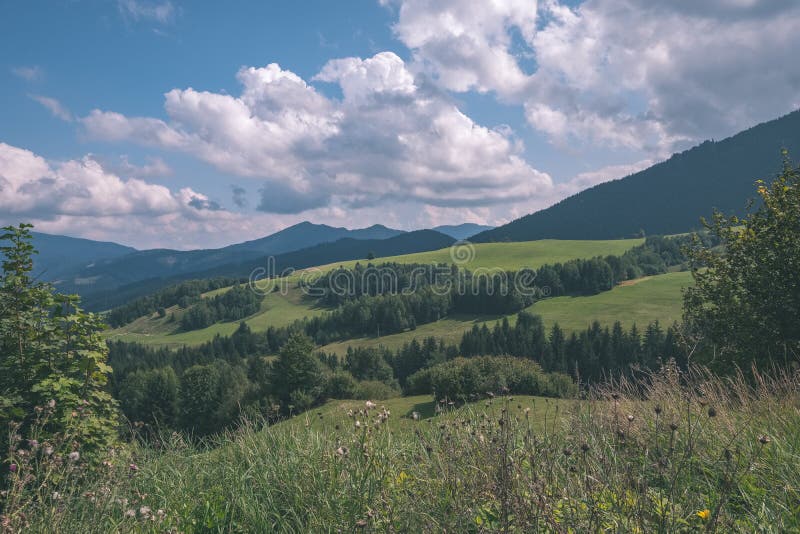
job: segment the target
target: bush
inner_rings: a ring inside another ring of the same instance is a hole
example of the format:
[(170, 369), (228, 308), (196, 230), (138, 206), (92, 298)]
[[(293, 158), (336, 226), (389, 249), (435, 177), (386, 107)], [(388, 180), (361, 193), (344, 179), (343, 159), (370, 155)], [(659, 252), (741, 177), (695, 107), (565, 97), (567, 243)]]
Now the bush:
[(505, 392), (509, 393), (558, 397), (573, 397), (577, 391), (577, 387), (568, 376), (558, 373), (545, 373), (538, 364), (531, 360), (519, 358), (498, 356), (484, 356), (472, 358), (458, 358), (417, 372), (408, 379), (407, 393), (412, 394), (432, 393), (441, 399), (466, 400), (471, 396)]

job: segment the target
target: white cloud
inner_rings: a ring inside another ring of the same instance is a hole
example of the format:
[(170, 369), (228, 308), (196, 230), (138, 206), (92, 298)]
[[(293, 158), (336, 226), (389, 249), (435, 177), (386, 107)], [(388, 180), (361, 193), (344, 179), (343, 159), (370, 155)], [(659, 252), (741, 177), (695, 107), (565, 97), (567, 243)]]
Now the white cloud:
[(172, 21), (177, 11), (171, 1), (157, 2), (150, 2), (139, 0), (118, 0), (118, 9), (122, 15), (135, 21), (144, 20), (151, 20), (162, 24), (166, 24)]
[(69, 122), (73, 121), (73, 116), (71, 112), (56, 99), (50, 97), (39, 95), (28, 95), (34, 100), (49, 110), (52, 115), (57, 118), (64, 121)]
[(35, 66), (21, 66), (12, 68), (11, 71), (14, 75), (20, 78), (29, 82), (32, 82), (40, 80), (44, 78), (44, 71), (41, 67), (33, 65)]
[(393, 28), (395, 33), (413, 52), (417, 67), (434, 76), (444, 87), (456, 91), (478, 90), (482, 92), (494, 90), (503, 95), (513, 94), (521, 89), (526, 82), (526, 77), (513, 50), (513, 36), (509, 30), (514, 27), (525, 40), (532, 40), (536, 32), (537, 0), (516, 0), (475, 2), (468, 0), (401, 0), (397, 22)]
[(81, 120), (90, 136), (111, 140), (128, 140), (192, 154), (225, 172), (263, 180), (261, 210), (279, 213), (294, 213), (326, 206), (356, 208), (384, 202), (408, 201), (441, 206), (476, 206), (529, 199), (551, 192), (553, 185), (549, 176), (532, 168), (522, 157), (522, 144), (506, 130), (493, 130), (474, 123), (447, 97), (408, 70), (401, 58), (387, 51), (367, 59), (347, 58), (329, 61), (314, 79), (339, 85), (345, 98), (341, 101), (326, 98), (298, 76), (273, 63), (263, 68), (242, 68), (237, 75), (244, 88), (239, 96), (176, 88), (166, 94), (167, 121), (144, 117), (126, 117), (118, 113), (95, 110)]
[(144, 178), (157, 177), (166, 177), (174, 174), (173, 170), (161, 157), (148, 157), (145, 164), (139, 165), (132, 163), (127, 155), (121, 155), (117, 159), (113, 159), (96, 156), (91, 156), (97, 161), (109, 172), (124, 177)]
[[(680, 146), (710, 137), (721, 137), (800, 107), (800, 65), (794, 56), (800, 47), (800, 4), (790, 0), (759, 2), (752, 0), (727, 0), (654, 2), (650, 0), (588, 0), (573, 8), (557, 0), (516, 0), (476, 3), (465, 0), (397, 0), (399, 7), (395, 33), (411, 50), (415, 61), (411, 68), (431, 73), (443, 87), (455, 91), (493, 91), (503, 100), (524, 105), (527, 121), (558, 144), (584, 143), (640, 150), (651, 156), (661, 156)], [(521, 68), (528, 62), (530, 74)]]
[[(180, 239), (181, 228), (189, 228), (211, 230), (216, 225), (235, 224), (236, 216), (223, 210), (207, 196), (187, 188), (172, 193), (169, 188), (134, 178), (123, 179), (105, 170), (101, 164), (91, 156), (60, 162), (50, 162), (28, 150), (0, 142), (0, 218), (5, 225), (29, 220), (46, 231), (61, 231), (111, 239), (126, 238), (126, 242), (140, 244), (157, 244)], [(89, 228), (89, 221), (98, 220), (98, 228), (106, 228), (108, 232), (101, 236)], [(156, 236), (152, 242), (145, 241), (147, 233)], [(153, 228), (138, 236), (150, 224)], [(200, 237), (194, 234), (190, 239)]]

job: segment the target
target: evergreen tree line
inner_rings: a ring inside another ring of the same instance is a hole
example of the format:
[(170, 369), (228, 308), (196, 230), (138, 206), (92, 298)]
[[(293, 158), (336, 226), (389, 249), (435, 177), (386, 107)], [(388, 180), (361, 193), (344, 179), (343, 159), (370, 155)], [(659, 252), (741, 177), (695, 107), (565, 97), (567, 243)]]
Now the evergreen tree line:
[(182, 308), (186, 308), (200, 301), (203, 293), (230, 286), (240, 281), (234, 278), (220, 278), (186, 281), (179, 284), (162, 289), (150, 295), (136, 299), (122, 306), (113, 309), (105, 315), (105, 320), (108, 325), (115, 328), (125, 325), (142, 316), (149, 315), (176, 305)]
[(227, 291), (210, 298), (201, 298), (194, 304), (188, 308), (181, 318), (181, 330), (188, 331), (205, 328), (218, 322), (236, 321), (254, 314), (259, 311), (263, 297), (246, 286), (237, 285)]
[[(656, 321), (641, 332), (635, 325), (626, 331), (618, 321), (610, 329), (595, 322), (585, 330), (567, 335), (557, 324), (546, 332), (540, 316), (520, 311), (513, 326), (506, 318), (491, 328), (485, 325), (465, 332), (457, 345), (433, 337), (409, 342), (395, 352), (385, 348), (349, 348), (343, 356), (314, 351), (314, 343), (299, 330), (274, 329), (266, 333), (253, 333), (244, 322), (231, 337), (219, 337), (198, 347), (185, 347), (176, 351), (149, 348), (136, 343), (110, 342), (109, 363), (115, 370), (111, 386), (126, 416), (133, 421), (165, 425), (200, 435), (214, 433), (235, 424), (243, 413), (273, 418), (304, 410), (330, 398), (386, 398), (400, 393), (409, 394), (440, 393), (446, 390), (452, 399), (485, 392), (488, 383), (521, 394), (564, 395), (575, 391), (567, 382), (595, 383), (613, 375), (655, 368), (672, 357), (681, 365), (687, 364), (678, 343), (677, 326), (664, 330)], [(479, 380), (473, 373), (494, 361), (498, 367)], [(469, 365), (458, 360), (459, 358), (499, 357)], [(272, 344), (277, 345), (277, 360), (265, 357)], [(512, 364), (505, 357), (517, 358), (528, 363)], [(462, 385), (453, 390), (453, 379)], [(442, 380), (450, 384), (444, 389)]]

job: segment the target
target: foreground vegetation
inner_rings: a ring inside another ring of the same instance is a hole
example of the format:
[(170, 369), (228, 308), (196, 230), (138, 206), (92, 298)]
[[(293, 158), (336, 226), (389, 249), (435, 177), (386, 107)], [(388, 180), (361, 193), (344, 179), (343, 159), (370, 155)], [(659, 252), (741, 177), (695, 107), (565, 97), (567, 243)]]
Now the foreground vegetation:
[(463, 406), (442, 402), (439, 415), (431, 402), (418, 397), (378, 404), (335, 401), (320, 409), (262, 430), (258, 424), (248, 424), (202, 447), (175, 435), (132, 448), (130, 456), (111, 458), (107, 467), (78, 483), (66, 474), (75, 467), (54, 465), (51, 478), (39, 485), (23, 482), (31, 455), (39, 462), (56, 463), (39, 452), (18, 453), (20, 465), (6, 500), (5, 528), (9, 531), (46, 532), (254, 532), (431, 532), (593, 532), (601, 530), (627, 532), (717, 531), (722, 532), (788, 532), (800, 529), (800, 404), (797, 375), (718, 378), (696, 369), (684, 375), (669, 367), (641, 382), (616, 384), (593, 392), (589, 400), (567, 402), (528, 397), (493, 397)]

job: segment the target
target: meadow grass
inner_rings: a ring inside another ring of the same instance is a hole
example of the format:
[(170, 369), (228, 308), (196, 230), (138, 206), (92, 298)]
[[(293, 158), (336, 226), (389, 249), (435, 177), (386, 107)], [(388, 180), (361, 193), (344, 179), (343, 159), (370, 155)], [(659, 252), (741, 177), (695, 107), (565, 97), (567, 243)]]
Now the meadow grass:
[[(466, 268), (499, 268), (507, 270), (517, 270), (524, 267), (536, 268), (542, 265), (601, 255), (620, 255), (631, 248), (642, 243), (644, 239), (624, 239), (620, 240), (544, 240), (524, 242), (474, 244), (463, 250), (466, 260), (459, 265)], [(141, 343), (149, 346), (175, 348), (199, 345), (212, 339), (217, 335), (229, 336), (236, 330), (239, 322), (217, 323), (206, 328), (187, 332), (180, 332), (179, 321), (184, 310), (172, 306), (163, 319), (154, 314), (140, 318), (127, 325), (105, 332), (107, 339)], [(299, 319), (316, 316), (323, 312), (311, 299), (304, 298), (297, 286), (299, 281), (340, 266), (352, 267), (367, 260), (352, 260), (301, 270), (285, 278), (281, 283), (285, 291), (270, 293), (263, 288), (267, 294), (260, 311), (245, 320), (255, 332), (263, 331), (272, 326), (277, 327), (286, 326)], [(487, 318), (478, 316), (467, 318), (462, 316), (446, 319), (422, 332), (422, 336), (433, 335), (457, 342), (464, 328)], [(451, 248), (434, 251), (373, 259), (375, 265), (388, 262), (411, 263), (453, 263)], [(404, 333), (380, 342), (393, 349), (418, 336), (413, 333)], [(231, 288), (226, 286), (203, 294), (204, 299), (222, 294)], [(369, 338), (351, 341), (354, 346), (375, 346)], [(341, 347), (335, 346), (330, 350), (337, 353)], [(176, 321), (169, 321), (174, 314)]]
[[(466, 245), (462, 248), (457, 246), (433, 251), (377, 258), (371, 261), (375, 264), (395, 262), (403, 263), (437, 264), (442, 263), (453, 264), (455, 255), (460, 258), (456, 263), (467, 269), (488, 268), (497, 268), (505, 270), (518, 270), (524, 268), (537, 268), (546, 264), (562, 263), (569, 260), (589, 258), (597, 256), (620, 255), (645, 241), (642, 237), (635, 239), (601, 240), (555, 240), (551, 239), (520, 242), (496, 243), (479, 243)], [(358, 262), (365, 264), (367, 260), (353, 260), (342, 262), (336, 262), (315, 268), (323, 271), (338, 267), (352, 268)]]
[[(690, 286), (693, 282), (690, 272), (675, 272), (633, 280), (617, 286), (609, 291), (589, 296), (567, 297), (555, 297), (539, 301), (525, 310), (541, 316), (547, 329), (556, 323), (568, 333), (584, 330), (596, 319), (602, 326), (610, 326), (616, 321), (620, 321), (625, 328), (629, 328), (635, 322), (641, 329), (657, 319), (664, 328), (681, 319), (682, 309), (682, 288)], [(349, 346), (365, 348), (380, 346), (395, 350), (414, 339), (421, 340), (430, 336), (443, 339), (448, 343), (458, 344), (464, 333), (475, 326), (492, 328), (503, 316), (485, 315), (454, 314), (435, 322), (419, 325), (415, 330), (384, 336), (361, 337), (325, 345), (321, 350), (343, 355)], [(517, 313), (505, 316), (512, 326), (516, 323)]]
[[(51, 478), (48, 486), (15, 485), (3, 518), (10, 532), (451, 532), (796, 532), (800, 527), (800, 403), (797, 374), (718, 378), (699, 368), (685, 374), (668, 367), (637, 382), (624, 381), (592, 392), (587, 399), (571, 401), (514, 396), (489, 398), (460, 407), (442, 403), (437, 415), (431, 397), (392, 399), (369, 407), (362, 401), (337, 401), (268, 428), (249, 422), (205, 445), (196, 445), (175, 434), (131, 449), (131, 456), (111, 459), (111, 466), (76, 483), (71, 478)], [(25, 480), (21, 468), (13, 480)]]
[[(161, 318), (156, 314), (139, 318), (125, 326), (104, 332), (105, 339), (140, 343), (150, 346), (176, 348), (184, 346), (195, 346), (211, 340), (217, 335), (226, 336), (233, 334), (241, 321), (222, 322), (214, 324), (206, 328), (185, 332), (180, 330), (180, 317), (183, 312), (175, 306), (168, 309), (165, 317)], [(297, 320), (318, 315), (324, 312), (324, 308), (318, 306), (309, 298), (305, 298), (299, 288), (292, 287), (286, 292), (270, 292), (265, 295), (259, 311), (244, 320), (254, 331), (265, 331), (269, 327), (282, 327), (290, 325)], [(230, 288), (222, 288), (212, 292), (218, 294)], [(171, 321), (170, 315), (175, 314), (175, 321)]]

